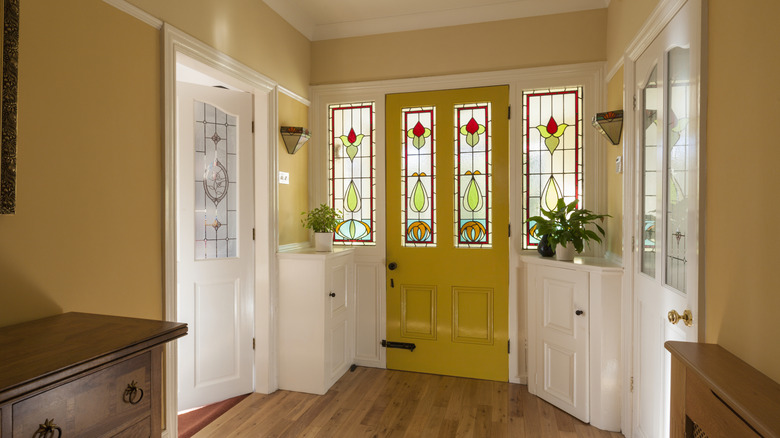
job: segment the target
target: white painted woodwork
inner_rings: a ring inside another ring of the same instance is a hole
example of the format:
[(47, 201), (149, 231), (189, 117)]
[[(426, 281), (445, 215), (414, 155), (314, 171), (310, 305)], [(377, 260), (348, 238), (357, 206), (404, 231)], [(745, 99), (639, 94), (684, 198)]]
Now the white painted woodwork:
[(356, 298), (355, 305), (356, 312), (355, 327), (355, 364), (383, 368), (383, 350), (379, 342), (383, 337), (383, 328), (378, 324), (382, 319), (379, 314), (383, 311), (383, 293), (385, 281), (384, 273), (385, 269), (383, 263), (373, 263), (369, 261), (361, 260), (355, 263)]
[[(178, 320), (188, 323), (191, 334), (179, 341), (179, 382), (178, 411), (199, 407), (252, 391), (254, 366), (252, 343), (253, 331), (254, 265), (254, 250), (252, 238), (254, 223), (253, 180), (252, 97), (246, 93), (192, 84), (177, 83), (178, 125), (177, 148), (177, 243)], [(195, 101), (208, 103), (237, 118), (238, 152), (237, 177), (237, 222), (229, 225), (237, 228), (237, 257), (195, 260), (195, 194), (194, 133), (195, 129), (193, 110)]]
[[(566, 262), (530, 255), (522, 255), (526, 270), (526, 291), (527, 295), (529, 392), (542, 398), (579, 419), (601, 429), (615, 431), (620, 431), (621, 360), (620, 314), (622, 267), (600, 258), (576, 257), (574, 262)], [(577, 315), (578, 310), (584, 313)]]
[[(642, 41), (629, 48), (625, 82), (628, 98), (638, 102), (627, 124), (626, 151), (631, 157), (627, 166), (626, 179), (631, 183), (624, 188), (628, 196), (623, 210), (628, 213), (625, 220), (629, 230), (625, 235), (634, 236), (634, 244), (626, 250), (628, 281), (633, 290), (633, 365), (631, 369), (634, 385), (630, 434), (634, 437), (669, 437), (670, 381), (670, 355), (664, 348), (664, 342), (670, 340), (697, 341), (701, 326), (699, 310), (699, 259), (702, 255), (699, 244), (700, 202), (698, 198), (700, 153), (704, 149), (701, 143), (706, 107), (699, 92), (706, 92), (706, 60), (702, 59), (702, 47), (707, 42), (701, 25), (705, 4), (701, 0), (666, 1), (663, 19), (654, 21), (655, 33), (647, 33)], [(688, 206), (687, 219), (686, 271), (685, 292), (681, 292), (665, 284), (668, 251), (666, 238), (667, 196), (670, 183), (666, 177), (668, 132), (673, 119), (687, 119), (689, 128), (686, 138), (689, 164), (685, 197)], [(657, 155), (644, 158), (652, 161), (651, 168), (659, 169), (657, 179), (655, 276), (642, 273), (642, 255), (645, 246), (643, 233), (645, 219), (642, 215), (643, 183), (644, 130), (643, 91), (648, 77), (653, 68), (657, 69), (659, 104), (657, 130)], [(689, 114), (667, 114), (668, 88), (670, 84), (667, 53), (674, 48), (690, 49), (688, 93)], [(693, 312), (694, 326), (686, 327), (682, 321), (673, 326), (667, 319), (667, 313), (674, 309), (681, 314), (687, 309)]]
[(354, 284), (354, 250), (337, 248), (331, 253), (316, 252), (312, 247), (294, 251), (277, 254), (279, 271), (278, 358), (278, 381), (280, 389), (318, 394), (324, 394), (352, 366), (354, 355), (354, 324), (355, 318), (353, 305), (355, 301)]

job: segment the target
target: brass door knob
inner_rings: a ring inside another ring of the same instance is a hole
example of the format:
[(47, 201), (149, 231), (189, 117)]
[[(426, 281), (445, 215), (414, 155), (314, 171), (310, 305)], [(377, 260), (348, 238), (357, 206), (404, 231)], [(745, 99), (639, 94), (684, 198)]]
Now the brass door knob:
[(676, 310), (670, 310), (667, 315), (669, 322), (673, 324), (677, 324), (681, 320), (683, 320), (685, 325), (689, 327), (693, 325), (693, 316), (690, 310), (685, 310), (681, 316)]

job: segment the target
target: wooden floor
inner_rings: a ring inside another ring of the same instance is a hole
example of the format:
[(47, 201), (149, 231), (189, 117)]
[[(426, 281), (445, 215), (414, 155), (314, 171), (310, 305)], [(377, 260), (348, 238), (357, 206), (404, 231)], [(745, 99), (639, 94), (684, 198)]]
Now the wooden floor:
[(622, 434), (603, 431), (581, 422), (529, 393), (524, 385), (358, 367), (354, 372), (348, 372), (323, 396), (285, 391), (278, 391), (269, 395), (253, 394), (195, 435), (194, 438), (215, 437), (223, 438), (234, 437), (439, 437), (443, 438), (464, 437), (514, 437), (519, 438), (556, 437), (565, 438), (576, 437), (623, 438)]

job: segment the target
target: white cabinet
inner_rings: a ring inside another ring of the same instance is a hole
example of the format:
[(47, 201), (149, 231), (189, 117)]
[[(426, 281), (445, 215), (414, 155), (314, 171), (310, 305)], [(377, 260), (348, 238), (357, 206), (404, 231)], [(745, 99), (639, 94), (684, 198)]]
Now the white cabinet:
[(527, 294), (529, 391), (583, 421), (601, 429), (620, 431), (621, 333), (621, 293), (622, 267), (599, 258), (577, 257), (574, 262), (566, 262), (535, 256), (522, 256), (526, 269), (526, 290)]
[(278, 253), (279, 272), (278, 355), (278, 381), (280, 389), (318, 394), (324, 394), (352, 365), (354, 354), (352, 347), (354, 343), (354, 266), (352, 249), (338, 249), (327, 253), (315, 252), (312, 248), (290, 252)]

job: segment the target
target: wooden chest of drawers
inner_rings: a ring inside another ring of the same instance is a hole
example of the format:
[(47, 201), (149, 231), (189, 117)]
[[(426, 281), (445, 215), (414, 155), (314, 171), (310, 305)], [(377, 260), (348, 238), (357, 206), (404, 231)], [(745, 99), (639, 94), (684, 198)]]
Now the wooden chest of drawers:
[(0, 438), (143, 437), (160, 437), (162, 428), (161, 360), (164, 343), (187, 334), (186, 324), (77, 313), (68, 313), (36, 321), (0, 328)]

